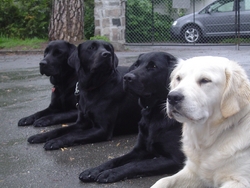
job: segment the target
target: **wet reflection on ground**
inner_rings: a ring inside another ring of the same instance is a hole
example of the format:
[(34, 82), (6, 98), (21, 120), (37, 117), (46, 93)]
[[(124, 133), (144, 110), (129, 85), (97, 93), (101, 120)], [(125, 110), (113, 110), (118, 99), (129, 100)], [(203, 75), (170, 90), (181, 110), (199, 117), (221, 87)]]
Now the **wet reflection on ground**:
[[(78, 146), (56, 151), (45, 151), (42, 144), (31, 145), (27, 143), (27, 138), (32, 135), (57, 128), (62, 126), (58, 125), (45, 128), (35, 128), (31, 126), (25, 127), (18, 127), (16, 122), (21, 118), (43, 109), (48, 106), (52, 87), (47, 77), (40, 75), (38, 65), (43, 56), (42, 54), (32, 55), (4, 55), (0, 54), (0, 187), (58, 187), (63, 188), (74, 187), (95, 188), (99, 187), (116, 188), (129, 188), (148, 187), (164, 175), (160, 176), (148, 177), (123, 181), (111, 184), (100, 185), (95, 183), (85, 184), (81, 183), (78, 179), (78, 175), (85, 169), (96, 166), (110, 159), (126, 153), (131, 150), (136, 141), (136, 135), (125, 136), (114, 138), (112, 141)], [(176, 56), (184, 59), (200, 55), (214, 55), (227, 57), (240, 63), (245, 69), (249, 76), (250, 70), (250, 66), (249, 55), (250, 47), (246, 47), (242, 50), (238, 51), (233, 47), (231, 48), (227, 47), (199, 49), (189, 48), (191, 49), (175, 48), (172, 47), (167, 50), (165, 48), (158, 51), (166, 51)], [(134, 62), (138, 55), (143, 53), (139, 50), (134, 52), (121, 52), (117, 53), (119, 60), (119, 65), (129, 65)], [(148, 50), (149, 47), (145, 48), (140, 47), (141, 51), (143, 49)]]
[(25, 102), (25, 100), (31, 100), (33, 99), (28, 99), (24, 96), (27, 96), (28, 92), (29, 94), (33, 94), (37, 92), (43, 91), (47, 89), (49, 84), (48, 78), (45, 77), (40, 75), (38, 70), (33, 68), (29, 69), (28, 69), (21, 71), (17, 71), (5, 72), (1, 73), (1, 77), (0, 80), (1, 84), (0, 91), (0, 107), (14, 104), (18, 101), (19, 102)]

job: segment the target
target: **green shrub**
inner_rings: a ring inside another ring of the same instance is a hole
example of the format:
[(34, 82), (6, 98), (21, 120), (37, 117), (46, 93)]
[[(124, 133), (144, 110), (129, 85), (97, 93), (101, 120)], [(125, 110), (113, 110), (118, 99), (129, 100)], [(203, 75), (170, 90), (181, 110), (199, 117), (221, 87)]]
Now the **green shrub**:
[(0, 7), (0, 33), (5, 36), (10, 37), (19, 38), (23, 39), (36, 37), (41, 38), (48, 38), (48, 29), (50, 14), (51, 0), (2, 0)]
[[(127, 3), (126, 8), (127, 6), (126, 13), (126, 42), (131, 43), (157, 42), (161, 42), (169, 40), (170, 36), (169, 31), (171, 24), (172, 20), (173, 21), (169, 15), (161, 14), (154, 11), (153, 12), (152, 1), (150, 0), (136, 1), (132, 0), (128, 0)], [(164, 0), (158, 0), (158, 1), (154, 3), (167, 3), (167, 6), (170, 6), (168, 1)]]
[(95, 25), (94, 14), (94, 0), (85, 0), (84, 3), (84, 35), (86, 40), (90, 39), (90, 37), (94, 36)]
[(90, 40), (102, 40), (108, 42), (110, 42), (109, 38), (105, 37), (107, 36), (102, 36), (96, 35), (98, 36), (90, 37)]

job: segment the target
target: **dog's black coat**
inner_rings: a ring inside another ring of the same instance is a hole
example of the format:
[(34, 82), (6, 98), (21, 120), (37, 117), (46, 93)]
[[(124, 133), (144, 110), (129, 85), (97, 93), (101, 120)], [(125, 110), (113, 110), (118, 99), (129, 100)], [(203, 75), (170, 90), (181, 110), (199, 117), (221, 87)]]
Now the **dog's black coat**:
[(75, 85), (77, 81), (77, 75), (74, 69), (68, 65), (68, 59), (73, 52), (76, 48), (76, 46), (72, 44), (61, 40), (56, 41), (51, 41), (46, 48), (44, 52), (44, 57), (40, 64), (40, 73), (50, 77), (50, 81), (53, 86), (50, 105), (45, 109), (41, 111), (35, 113), (27, 117), (20, 119), (18, 123), (18, 126), (34, 125), (36, 127), (42, 127), (57, 124), (64, 123), (75, 122), (77, 118), (76, 98), (74, 95)]
[(124, 76), (124, 89), (133, 94), (139, 97), (139, 103), (142, 108), (141, 112), (142, 117), (139, 123), (139, 133), (137, 138), (137, 142), (132, 151), (125, 155), (111, 160), (97, 167), (82, 172), (79, 177), (83, 182), (91, 182), (108, 183), (130, 178), (145, 176), (164, 174), (173, 174), (180, 170), (183, 166), (184, 156), (181, 150), (181, 144), (180, 142), (182, 125), (174, 120), (168, 118), (164, 109), (166, 99), (168, 92), (169, 76), (177, 61), (175, 57), (167, 53), (161, 52), (150, 52), (152, 53), (143, 54), (139, 56), (137, 61), (131, 66), (131, 71)]
[(140, 119), (140, 109), (136, 97), (123, 91), (123, 82), (124, 68), (122, 73), (117, 70), (118, 60), (115, 54), (113, 46), (109, 43), (102, 41), (86, 41), (78, 46), (77, 51), (70, 57), (69, 62), (70, 65), (75, 68), (78, 74), (80, 95), (78, 117), (76, 123), (68, 127), (59, 128), (46, 133), (31, 136), (27, 141), (31, 143), (39, 143), (46, 142), (44, 146), (45, 150), (51, 150), (58, 149), (62, 147), (103, 141), (110, 140), (114, 134), (136, 133), (139, 130), (137, 125)]

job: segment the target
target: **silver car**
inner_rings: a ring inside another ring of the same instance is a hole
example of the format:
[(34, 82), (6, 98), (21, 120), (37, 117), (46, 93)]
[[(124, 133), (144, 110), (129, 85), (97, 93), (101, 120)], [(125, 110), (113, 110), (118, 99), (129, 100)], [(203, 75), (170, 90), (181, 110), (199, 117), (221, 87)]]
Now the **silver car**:
[[(217, 0), (204, 8), (200, 11), (196, 13), (187, 15), (179, 18), (175, 21), (173, 23), (171, 28), (171, 32), (172, 36), (184, 38), (186, 42), (190, 43), (199, 42), (202, 38), (207, 37), (214, 37), (235, 36), (237, 26), (236, 21), (237, 21), (236, 16), (236, 1), (232, 0)], [(239, 19), (240, 17), (240, 36), (250, 36), (250, 0), (239, 0), (240, 14)]]

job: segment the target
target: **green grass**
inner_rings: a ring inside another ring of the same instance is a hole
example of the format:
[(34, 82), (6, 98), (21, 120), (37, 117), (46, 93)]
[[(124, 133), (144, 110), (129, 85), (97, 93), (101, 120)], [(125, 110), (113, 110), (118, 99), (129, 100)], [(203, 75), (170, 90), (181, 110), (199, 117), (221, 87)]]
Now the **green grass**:
[(230, 38), (222, 40), (222, 43), (237, 43), (235, 42), (244, 43), (250, 43), (250, 38), (243, 38), (237, 39), (233, 38)]
[(98, 36), (90, 37), (90, 40), (102, 40), (107, 42), (111, 42), (110, 41), (106, 36), (104, 36), (96, 35)]
[(22, 39), (13, 38), (3, 37), (5, 36), (0, 36), (0, 49), (10, 49), (17, 48), (21, 50), (32, 49), (38, 49), (42, 47), (40, 46), (44, 43), (48, 42), (49, 41), (45, 39), (41, 39), (35, 38), (22, 40)]

